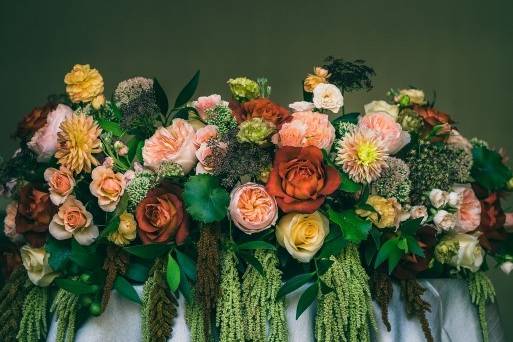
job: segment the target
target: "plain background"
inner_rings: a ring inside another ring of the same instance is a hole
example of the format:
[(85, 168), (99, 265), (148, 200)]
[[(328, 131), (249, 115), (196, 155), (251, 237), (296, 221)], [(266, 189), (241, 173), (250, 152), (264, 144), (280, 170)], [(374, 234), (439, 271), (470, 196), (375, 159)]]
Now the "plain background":
[[(44, 103), (47, 94), (64, 92), (63, 76), (76, 63), (90, 63), (102, 73), (109, 96), (118, 82), (132, 76), (157, 77), (172, 99), (198, 68), (202, 71), (198, 94), (227, 93), (226, 82), (228, 78), (243, 75), (251, 77), (267, 76), (272, 84), (272, 98), (285, 105), (301, 98), (301, 79), (328, 55), (351, 59), (362, 58), (377, 71), (373, 91), (346, 95), (346, 111), (362, 111), (363, 104), (375, 99), (382, 99), (389, 88), (415, 85), (430, 94), (437, 91), (437, 107), (451, 114), (464, 134), (469, 137), (478, 136), (513, 153), (513, 85), (513, 2), (509, 0), (499, 1), (454, 1), (442, 0), (420, 1), (300, 1), (259, 0), (247, 1), (131, 1), (71, 1), (0, 1), (0, 153), (6, 157), (14, 151), (16, 144), (10, 137), (21, 117), (33, 107)], [(513, 325), (509, 323), (513, 316), (513, 279), (494, 270), (492, 276), (497, 288), (499, 304), (508, 340), (513, 340)]]

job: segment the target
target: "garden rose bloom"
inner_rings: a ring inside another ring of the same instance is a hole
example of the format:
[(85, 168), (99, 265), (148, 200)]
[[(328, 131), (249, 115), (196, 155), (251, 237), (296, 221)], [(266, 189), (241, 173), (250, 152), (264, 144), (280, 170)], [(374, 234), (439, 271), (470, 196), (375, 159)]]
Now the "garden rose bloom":
[(429, 198), (431, 203), (436, 209), (446, 206), (449, 200), (449, 194), (445, 191), (443, 191), (439, 189), (433, 189), (429, 194)]
[(401, 125), (396, 122), (391, 116), (384, 112), (368, 113), (359, 120), (359, 126), (363, 129), (371, 131), (378, 136), (378, 138), (382, 141), (387, 153), (392, 154), (396, 153), (411, 141), (409, 133), (403, 131)]
[(144, 200), (137, 206), (135, 214), (139, 229), (139, 236), (144, 244), (153, 243), (164, 243), (174, 240), (177, 245), (183, 244), (189, 234), (188, 221), (181, 198), (182, 190), (175, 185), (169, 184), (162, 184), (161, 186), (149, 191)]
[(54, 216), (49, 227), (50, 234), (57, 240), (65, 240), (73, 237), (80, 245), (90, 245), (95, 241), (99, 234), (98, 227), (93, 222), (93, 215), (86, 210), (85, 206), (71, 194), (66, 200)]
[(395, 120), (397, 119), (399, 112), (399, 107), (396, 105), (389, 104), (385, 101), (380, 100), (376, 101), (373, 101), (369, 103), (364, 105), (364, 110), (366, 114), (381, 112), (387, 113), (389, 115)]
[(23, 140), (25, 140), (29, 138), (45, 125), (46, 125), (48, 113), (49, 113), (55, 109), (57, 105), (53, 103), (48, 103), (43, 106), (39, 107), (35, 107), (31, 112), (25, 115), (21, 122), (19, 122), (15, 136)]
[(44, 245), (46, 238), (49, 224), (56, 209), (50, 200), (49, 194), (45, 192), (36, 189), (32, 185), (28, 184), (19, 191), (19, 197), (18, 208), (15, 221), (16, 228), (16, 232), (23, 235), (32, 247), (40, 247)]
[(220, 95), (214, 94), (213, 94), (209, 96), (202, 96), (197, 99), (197, 100), (192, 102), (193, 107), (197, 110), (199, 115), (202, 120), (206, 120), (207, 119), (206, 115), (206, 111), (219, 105), (221, 105), (228, 106), (228, 102), (222, 100)]
[(193, 127), (185, 120), (177, 118), (173, 120), (172, 125), (166, 128), (162, 127), (157, 130), (152, 137), (146, 140), (145, 144), (142, 151), (145, 166), (156, 171), (162, 162), (167, 161), (172, 161), (182, 166), (185, 174), (189, 173), (197, 161), (195, 156), (196, 148), (194, 144), (195, 140), (195, 132)]
[(450, 213), (445, 210), (439, 210), (435, 215), (433, 218), (433, 221), (437, 228), (440, 230), (446, 231), (450, 230), (454, 228), (456, 224), (456, 217), (454, 214)]
[(32, 283), (36, 285), (36, 286), (45, 287), (49, 286), (58, 275), (58, 273), (53, 271), (48, 262), (49, 256), (46, 252), (44, 248), (33, 248), (28, 245), (26, 245), (21, 248), (20, 252), (23, 264), (27, 272), (28, 277)]
[(374, 195), (370, 195), (367, 200), (366, 204), (370, 205), (376, 211), (372, 211), (363, 209), (356, 209), (356, 212), (359, 216), (368, 218), (377, 228), (381, 228), (398, 227), (400, 222), (402, 211), (401, 205), (397, 201), (395, 198), (384, 198), (380, 196)]
[(197, 148), (199, 148), (201, 144), (207, 142), (211, 139), (216, 139), (218, 135), (218, 127), (214, 125), (207, 125), (197, 130), (195, 136), (195, 141), (194, 143)]
[(289, 103), (289, 108), (291, 108), (294, 112), (298, 112), (311, 111), (315, 108), (315, 105), (313, 103), (305, 101), (298, 101), (290, 104)]
[(278, 132), (274, 135), (272, 139), (274, 143), (281, 147), (286, 146), (299, 147), (314, 146), (329, 151), (333, 143), (335, 136), (335, 130), (331, 123), (327, 115), (315, 112), (297, 112), (292, 115), (292, 119), (290, 122), (284, 123)]
[(321, 83), (314, 88), (313, 93), (313, 102), (316, 108), (325, 109), (329, 110), (334, 113), (338, 113), (340, 109), (343, 105), (343, 97), (339, 88), (333, 84), (329, 84)]
[(325, 238), (329, 232), (329, 220), (323, 215), (317, 211), (310, 214), (290, 213), (282, 217), (278, 223), (276, 229), (276, 234), (277, 242), (288, 251), (291, 256), (297, 260), (305, 263), (309, 262), (322, 246)]
[(472, 231), (478, 228), (480, 224), (481, 220), (481, 206), (480, 202), (471, 188), (467, 187), (460, 186), (455, 188), (453, 191), (461, 195), (461, 201), (458, 208), (457, 215), (457, 220), (455, 230), (461, 233), (467, 233)]
[(119, 246), (123, 246), (128, 244), (136, 238), (136, 231), (137, 225), (135, 219), (133, 215), (125, 212), (119, 216), (120, 220), (119, 226), (116, 231), (109, 235), (108, 240)]
[(278, 127), (289, 118), (290, 114), (288, 110), (266, 98), (256, 98), (243, 103), (242, 105), (238, 105), (235, 103), (230, 103), (230, 107), (237, 122), (239, 124), (245, 121), (255, 118), (261, 118), (269, 122)]
[(241, 230), (247, 234), (257, 233), (266, 229), (275, 224), (278, 217), (278, 211), (275, 199), (267, 193), (264, 186), (249, 182), (234, 188), (230, 195), (231, 199), (229, 207), (230, 216), (236, 226)]
[(72, 192), (75, 186), (75, 181), (72, 174), (69, 170), (62, 166), (61, 165), (60, 169), (51, 168), (47, 168), (44, 173), (45, 180), (48, 184), (50, 193), (50, 199), (54, 205), (58, 206), (62, 204)]
[(468, 269), (472, 272), (477, 272), (482, 264), (484, 259), (485, 254), (483, 248), (479, 244), (479, 234), (481, 233), (469, 234), (458, 233), (448, 237), (449, 240), (453, 240), (458, 242), (459, 246), (458, 254), (454, 256), (450, 262), (451, 265), (459, 269), (460, 267)]
[(116, 173), (110, 168), (102, 165), (94, 168), (91, 175), (92, 181), (90, 184), (90, 190), (93, 195), (98, 198), (98, 203), (101, 209), (107, 212), (113, 212), (116, 208), (116, 207), (124, 193), (126, 182), (122, 173)]
[(396, 102), (400, 102), (401, 98), (404, 96), (408, 96), (409, 99), (409, 103), (412, 104), (422, 105), (426, 103), (424, 91), (417, 89), (402, 89), (398, 92), (400, 93), (394, 97), (394, 101)]
[(47, 161), (54, 155), (57, 150), (58, 133), (60, 132), (60, 124), (67, 118), (73, 114), (73, 110), (69, 107), (60, 103), (53, 110), (48, 113), (45, 125), (35, 132), (31, 140), (26, 145), (38, 155), (38, 161)]
[(273, 166), (266, 187), (266, 189), (270, 195), (275, 196), (278, 206), (286, 213), (295, 211), (302, 213), (312, 213), (318, 209), (324, 202), (326, 197), (335, 191), (340, 186), (340, 178), (338, 173), (334, 168), (323, 163), (323, 156), (321, 150), (312, 146), (302, 148), (292, 147), (283, 147), (277, 150), (275, 157)]

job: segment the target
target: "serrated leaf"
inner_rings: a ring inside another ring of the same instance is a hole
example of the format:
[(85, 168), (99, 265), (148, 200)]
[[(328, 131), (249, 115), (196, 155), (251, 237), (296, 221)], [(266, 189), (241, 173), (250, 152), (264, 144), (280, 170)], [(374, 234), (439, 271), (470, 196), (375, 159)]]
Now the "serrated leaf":
[(361, 241), (365, 240), (369, 232), (372, 228), (372, 223), (359, 217), (353, 210), (347, 210), (340, 212), (336, 211), (329, 207), (328, 212), (328, 216), (329, 220), (339, 226), (343, 233), (346, 240), (356, 243), (360, 243)]
[(93, 285), (87, 284), (78, 280), (64, 279), (57, 279), (56, 278), (55, 283), (58, 287), (75, 294), (80, 295), (93, 293), (97, 291), (98, 287)]
[(267, 242), (259, 240), (255, 241), (251, 241), (242, 243), (236, 247), (240, 250), (253, 250), (257, 249), (266, 250), (276, 250), (275, 246)]
[(196, 220), (205, 223), (210, 223), (222, 220), (226, 215), (228, 206), (230, 199), (229, 195), (225, 189), (220, 186), (217, 178), (207, 174), (202, 174), (190, 177), (184, 186), (183, 198), (185, 203), (187, 212)]
[(114, 282), (114, 286), (113, 286), (120, 295), (136, 303), (141, 304), (141, 302), (140, 298), (138, 294), (130, 283), (123, 277), (118, 275), (115, 280)]
[(183, 253), (177, 249), (175, 249), (178, 264), (180, 265), (180, 268), (188, 278), (195, 282), (196, 281), (197, 273), (197, 269), (196, 265), (192, 259), (187, 255)]
[(69, 240), (58, 240), (50, 236), (46, 242), (45, 246), (45, 250), (49, 253), (48, 261), (51, 268), (55, 271), (60, 271), (65, 268), (69, 260), (71, 253), (71, 248)]
[(156, 243), (154, 244), (139, 245), (124, 247), (124, 250), (129, 253), (144, 259), (153, 259), (166, 253), (173, 245)]
[(160, 110), (162, 114), (166, 114), (169, 108), (169, 105), (167, 96), (164, 90), (156, 78), (154, 78), (153, 81), (153, 88), (155, 95), (156, 99), (156, 103)]
[(124, 133), (124, 132), (119, 123), (117, 123), (104, 119), (100, 118), (96, 119), (96, 120), (103, 131), (110, 132), (113, 136), (117, 137), (121, 137)]
[(239, 256), (247, 263), (252, 266), (258, 271), (260, 275), (265, 276), (265, 272), (261, 263), (254, 255), (249, 252), (239, 252)]
[(312, 273), (307, 273), (298, 275), (292, 278), (285, 282), (279, 290), (277, 294), (277, 300), (297, 289), (308, 282), (313, 280), (316, 276), (315, 272), (310, 272)]
[(397, 247), (402, 250), (403, 250), (406, 255), (408, 252), (408, 244), (407, 240), (403, 237), (399, 239), (398, 238)]
[(317, 297), (319, 290), (319, 284), (320, 283), (316, 282), (311, 285), (311, 286), (307, 288), (300, 298), (296, 309), (296, 320), (300, 317), (305, 310), (314, 302)]
[(185, 104), (191, 99), (195, 92), (199, 83), (200, 71), (198, 70), (192, 78), (183, 89), (182, 89), (177, 97), (175, 102), (174, 107), (175, 108), (179, 107)]
[(169, 253), (168, 258), (166, 272), (166, 277), (167, 283), (171, 291), (173, 292), (177, 290), (179, 286), (180, 282), (180, 268), (178, 264), (174, 258)]

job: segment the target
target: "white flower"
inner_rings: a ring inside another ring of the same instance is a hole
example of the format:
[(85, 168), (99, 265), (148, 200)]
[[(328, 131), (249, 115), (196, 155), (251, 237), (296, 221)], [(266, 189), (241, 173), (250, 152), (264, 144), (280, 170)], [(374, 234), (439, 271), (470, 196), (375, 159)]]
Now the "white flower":
[(384, 112), (388, 114), (396, 120), (398, 116), (399, 112), (399, 110), (398, 105), (395, 105), (389, 104), (385, 101), (379, 100), (377, 101), (373, 101), (369, 103), (364, 105), (364, 110), (366, 114), (376, 112)]
[(510, 273), (513, 269), (513, 262), (509, 261), (505, 261), (507, 262), (503, 262), (500, 266), (501, 269), (504, 273), (509, 275)]
[(477, 272), (483, 262), (485, 253), (479, 243), (479, 233), (471, 234), (466, 234), (458, 233), (449, 238), (458, 242), (459, 247), (458, 254), (454, 256), (449, 263), (458, 268), (462, 267), (468, 269), (472, 272)]
[(418, 89), (402, 89), (398, 92), (400, 93), (394, 97), (394, 101), (396, 102), (400, 102), (401, 98), (404, 96), (408, 96), (410, 105), (411, 104), (415, 104), (422, 105), (426, 104), (425, 95), (423, 91)]
[(413, 206), (410, 210), (410, 218), (412, 219), (423, 218), (421, 222), (421, 223), (425, 223), (428, 218), (428, 213), (427, 208), (423, 205), (415, 205), (417, 206)]
[(444, 210), (439, 210), (435, 215), (433, 219), (433, 221), (438, 229), (446, 231), (454, 228), (456, 224), (456, 217), (455, 215)]
[(439, 208), (446, 206), (449, 200), (449, 194), (445, 191), (443, 191), (439, 189), (434, 189), (430, 191), (429, 197), (430, 201), (433, 206), (438, 209)]
[(306, 101), (298, 101), (290, 104), (289, 103), (289, 108), (290, 108), (295, 112), (311, 111), (312, 110), (316, 107), (315, 106), (313, 103)]
[(343, 105), (343, 97), (338, 87), (332, 84), (321, 83), (316, 86), (313, 91), (313, 102), (316, 108), (329, 110), (334, 113), (338, 113), (338, 112)]
[(450, 207), (455, 208), (459, 208), (463, 199), (463, 195), (462, 192), (450, 192), (448, 195), (448, 201), (447, 203)]
[(27, 275), (32, 283), (38, 286), (43, 287), (49, 286), (54, 279), (58, 276), (58, 273), (53, 271), (48, 262), (49, 256), (46, 252), (44, 248), (33, 248), (28, 245), (24, 245), (20, 251), (21, 258), (24, 266), (27, 271)]

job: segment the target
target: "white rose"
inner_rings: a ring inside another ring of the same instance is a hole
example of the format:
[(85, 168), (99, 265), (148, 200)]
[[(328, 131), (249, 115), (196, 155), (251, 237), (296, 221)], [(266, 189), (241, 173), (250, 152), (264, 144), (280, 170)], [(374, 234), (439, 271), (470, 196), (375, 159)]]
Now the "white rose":
[(311, 111), (315, 108), (315, 105), (313, 103), (306, 101), (298, 101), (290, 104), (289, 103), (289, 108), (291, 108), (294, 112), (298, 112)]
[(403, 96), (408, 96), (410, 101), (409, 102), (410, 104), (414, 104), (423, 105), (426, 103), (424, 91), (417, 89), (402, 89), (398, 92), (400, 93), (394, 97), (394, 102), (399, 102)]
[(449, 198), (449, 194), (445, 191), (443, 191), (439, 189), (434, 189), (430, 191), (429, 197), (430, 201), (433, 206), (438, 209), (439, 208), (443, 207), (448, 204)]
[(313, 103), (316, 108), (325, 109), (329, 110), (334, 113), (338, 113), (338, 112), (343, 105), (343, 97), (339, 88), (332, 84), (321, 83), (316, 86), (313, 91)]
[(413, 206), (410, 210), (410, 215), (411, 219), (423, 218), (421, 222), (421, 223), (425, 223), (428, 218), (428, 213), (427, 208), (423, 205), (416, 205), (418, 206)]
[(454, 266), (458, 268), (462, 267), (468, 269), (473, 272), (478, 271), (480, 267), (483, 262), (485, 253), (479, 243), (479, 233), (473, 234), (467, 234), (459, 233), (453, 235), (451, 239), (458, 241), (459, 247), (458, 254), (452, 258), (450, 263)]
[(446, 231), (454, 228), (456, 224), (456, 217), (455, 215), (444, 210), (439, 210), (435, 215), (433, 219), (433, 221), (438, 229)]
[(459, 208), (463, 199), (463, 195), (462, 192), (450, 192), (448, 195), (448, 201), (447, 203), (450, 207), (455, 208)]
[(399, 110), (398, 105), (393, 105), (389, 104), (385, 101), (380, 100), (378, 101), (373, 101), (369, 103), (364, 105), (364, 110), (366, 114), (376, 112), (384, 112), (388, 114), (396, 120), (398, 116), (399, 112)]
[(510, 273), (513, 269), (513, 262), (509, 261), (505, 261), (507, 262), (503, 262), (500, 266), (501, 269), (504, 273), (509, 275)]
[(46, 252), (44, 248), (33, 248), (28, 245), (24, 245), (20, 251), (22, 261), (24, 266), (27, 271), (28, 276), (32, 283), (38, 286), (43, 287), (49, 286), (54, 279), (58, 276), (58, 273), (53, 271), (53, 269), (49, 266), (48, 261), (49, 256)]

